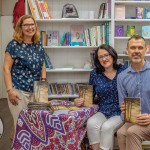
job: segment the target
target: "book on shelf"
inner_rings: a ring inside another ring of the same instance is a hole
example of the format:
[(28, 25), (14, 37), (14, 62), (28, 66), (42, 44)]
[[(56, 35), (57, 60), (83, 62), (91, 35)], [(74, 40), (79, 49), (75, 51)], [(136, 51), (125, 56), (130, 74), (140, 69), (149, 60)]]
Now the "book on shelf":
[(145, 37), (150, 37), (150, 26), (142, 26), (142, 36)]
[(49, 95), (78, 95), (78, 93), (77, 84), (75, 83), (67, 83), (63, 82), (65, 83), (49, 83)]
[(136, 122), (136, 120), (137, 114), (138, 116), (141, 112), (140, 102), (140, 98), (138, 97), (125, 97), (124, 101), (125, 105), (125, 122), (137, 123)]
[(71, 25), (70, 29), (71, 35), (71, 46), (84, 46), (83, 35), (84, 28), (83, 25)]
[(101, 4), (99, 8), (98, 19), (110, 19), (111, 17), (111, 0), (106, 1), (108, 2), (102, 3)]
[(50, 10), (48, 5), (46, 1), (47, 0), (43, 0), (46, 8), (47, 10), (48, 16), (49, 14), (50, 19), (54, 18), (53, 17)]
[(31, 13), (35, 20), (36, 19), (40, 19), (40, 15), (36, 4), (35, 0), (28, 0), (28, 2)]
[(88, 84), (78, 84), (79, 97), (83, 98), (84, 100), (84, 106), (91, 106), (93, 103), (93, 86)]
[(35, 19), (51, 19), (52, 17), (52, 16), (48, 7), (48, 5), (46, 1), (44, 0), (28, 0), (28, 2), (32, 15)]
[(115, 25), (115, 36), (118, 37), (123, 37), (124, 35), (124, 26), (122, 25)]
[(39, 9), (42, 15), (43, 19), (51, 19), (51, 17), (50, 17), (46, 6), (44, 1), (42, 0), (38, 0), (38, 5), (40, 9)]
[(115, 19), (125, 19), (125, 5), (121, 4), (117, 4), (116, 6), (115, 4)]
[(90, 56), (92, 67), (93, 69), (95, 65), (94, 66), (95, 53), (96, 50), (94, 50), (90, 52)]
[(64, 46), (65, 41), (66, 37), (66, 34), (68, 33), (64, 32), (61, 37), (60, 40), (59, 46)]
[(46, 52), (43, 54), (45, 55), (44, 60), (45, 65), (47, 69), (53, 69), (53, 66), (50, 59), (49, 54), (48, 56)]
[(106, 7), (107, 3), (102, 3), (100, 6), (99, 10), (98, 19), (101, 19), (105, 17), (106, 15), (105, 16), (106, 10), (105, 12), (107, 5)]
[(59, 44), (59, 31), (47, 31), (47, 37), (48, 35), (47, 40), (47, 45), (50, 46), (58, 46)]
[(46, 31), (40, 31), (41, 41), (42, 39), (42, 44), (43, 46), (47, 46), (47, 36)]
[(143, 19), (144, 15), (144, 8), (142, 7), (136, 7), (136, 19)]
[(144, 8), (144, 19), (150, 19), (150, 8)]
[(150, 45), (147, 45), (147, 49), (146, 54), (150, 54)]

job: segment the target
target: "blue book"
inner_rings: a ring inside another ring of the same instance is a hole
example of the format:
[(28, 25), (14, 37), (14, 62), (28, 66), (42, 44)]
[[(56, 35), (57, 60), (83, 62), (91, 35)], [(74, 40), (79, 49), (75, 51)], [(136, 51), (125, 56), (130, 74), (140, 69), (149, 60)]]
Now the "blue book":
[(142, 26), (142, 36), (145, 37), (150, 37), (150, 26)]
[(150, 19), (150, 8), (145, 8), (144, 11), (144, 19)]

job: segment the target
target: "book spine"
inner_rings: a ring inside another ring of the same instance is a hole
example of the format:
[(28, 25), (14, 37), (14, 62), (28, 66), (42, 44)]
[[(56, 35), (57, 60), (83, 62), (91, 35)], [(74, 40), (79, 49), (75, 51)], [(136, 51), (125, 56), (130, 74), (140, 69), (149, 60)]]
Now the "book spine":
[(105, 41), (108, 46), (109, 44), (109, 22), (106, 22), (105, 25), (105, 31), (106, 29), (105, 36)]
[(108, 19), (111, 19), (111, 0), (108, 0)]

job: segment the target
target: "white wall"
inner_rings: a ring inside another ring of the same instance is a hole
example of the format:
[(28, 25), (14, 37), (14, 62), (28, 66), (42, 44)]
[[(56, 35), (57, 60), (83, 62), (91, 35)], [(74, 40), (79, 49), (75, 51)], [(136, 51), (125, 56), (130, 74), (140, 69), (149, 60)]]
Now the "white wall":
[(15, 4), (18, 1), (16, 0), (0, 0), (0, 98), (5, 98), (6, 96), (5, 88), (4, 84), (3, 75), (3, 62), (6, 46), (8, 43), (12, 38), (13, 31), (12, 20), (13, 9)]

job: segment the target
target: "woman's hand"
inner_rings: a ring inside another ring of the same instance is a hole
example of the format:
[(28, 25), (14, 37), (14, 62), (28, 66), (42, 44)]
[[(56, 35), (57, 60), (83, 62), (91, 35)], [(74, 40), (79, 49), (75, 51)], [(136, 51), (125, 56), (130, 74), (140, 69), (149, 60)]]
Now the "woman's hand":
[(150, 123), (150, 114), (141, 114), (137, 116), (136, 123), (142, 126), (145, 125), (149, 125)]
[(120, 105), (120, 109), (123, 115), (124, 113), (125, 115), (125, 109), (126, 111), (125, 107), (125, 103), (124, 102)]
[(8, 92), (8, 97), (10, 102), (14, 105), (16, 105), (14, 106), (18, 105), (18, 100), (22, 100), (21, 99), (18, 92), (16, 90), (12, 89)]
[(82, 98), (77, 98), (75, 99), (74, 100), (74, 105), (80, 107), (81, 105), (82, 107), (84, 103), (84, 99)]

